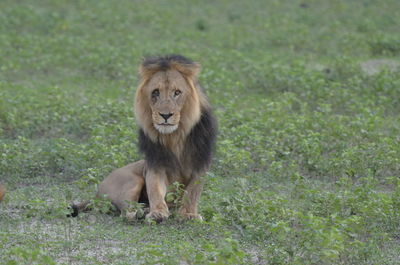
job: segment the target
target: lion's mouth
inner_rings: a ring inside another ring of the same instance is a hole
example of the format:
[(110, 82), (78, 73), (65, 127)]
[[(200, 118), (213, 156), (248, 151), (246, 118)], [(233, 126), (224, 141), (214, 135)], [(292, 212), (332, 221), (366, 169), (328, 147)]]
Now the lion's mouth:
[(164, 126), (175, 126), (175, 124), (166, 123), (162, 123), (157, 125)]
[(178, 125), (176, 124), (165, 123), (162, 123), (158, 124), (154, 124), (155, 128), (162, 134), (169, 134), (175, 131), (178, 127)]

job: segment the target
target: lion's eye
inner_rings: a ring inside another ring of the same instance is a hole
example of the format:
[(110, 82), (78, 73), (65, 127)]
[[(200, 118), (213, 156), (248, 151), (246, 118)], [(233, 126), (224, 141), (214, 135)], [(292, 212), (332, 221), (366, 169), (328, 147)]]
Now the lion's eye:
[(159, 96), (160, 94), (160, 93), (159, 89), (156, 89), (152, 91), (152, 97), (154, 97), (154, 98)]
[(179, 96), (182, 92), (179, 90), (175, 90), (174, 95), (175, 97)]

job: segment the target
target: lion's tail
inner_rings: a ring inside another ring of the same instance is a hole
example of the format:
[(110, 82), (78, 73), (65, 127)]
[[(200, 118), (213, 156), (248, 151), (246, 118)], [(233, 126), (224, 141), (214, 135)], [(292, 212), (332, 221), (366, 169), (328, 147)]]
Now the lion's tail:
[(72, 210), (70, 214), (67, 214), (67, 217), (77, 217), (80, 212), (87, 212), (93, 209), (90, 207), (91, 201), (89, 200), (75, 204), (71, 204), (69, 207), (70, 210)]
[(0, 184), (0, 203), (2, 201), (6, 193), (6, 190), (4, 186)]

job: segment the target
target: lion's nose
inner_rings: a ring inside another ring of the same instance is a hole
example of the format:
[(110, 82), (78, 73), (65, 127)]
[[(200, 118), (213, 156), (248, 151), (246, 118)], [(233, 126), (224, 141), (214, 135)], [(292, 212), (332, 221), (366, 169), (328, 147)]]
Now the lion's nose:
[(169, 118), (173, 115), (173, 113), (163, 114), (164, 113), (159, 113), (161, 117), (162, 116), (165, 120), (166, 123), (168, 119)]

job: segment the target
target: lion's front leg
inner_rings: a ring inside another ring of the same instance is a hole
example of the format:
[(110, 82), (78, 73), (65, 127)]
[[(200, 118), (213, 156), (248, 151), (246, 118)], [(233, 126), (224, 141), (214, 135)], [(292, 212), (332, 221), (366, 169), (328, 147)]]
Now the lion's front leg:
[(157, 171), (149, 170), (146, 174), (146, 186), (150, 207), (150, 212), (146, 216), (146, 218), (150, 218), (155, 220), (158, 223), (168, 218), (169, 216), (169, 212), (168, 207), (165, 201), (165, 197), (167, 190), (168, 180), (166, 174), (162, 171)]
[(202, 220), (202, 216), (198, 214), (198, 201), (199, 201), (203, 186), (203, 181), (198, 177), (193, 177), (187, 186), (184, 193), (182, 202), (182, 206), (179, 211), (179, 213), (183, 218), (188, 219), (195, 219)]

